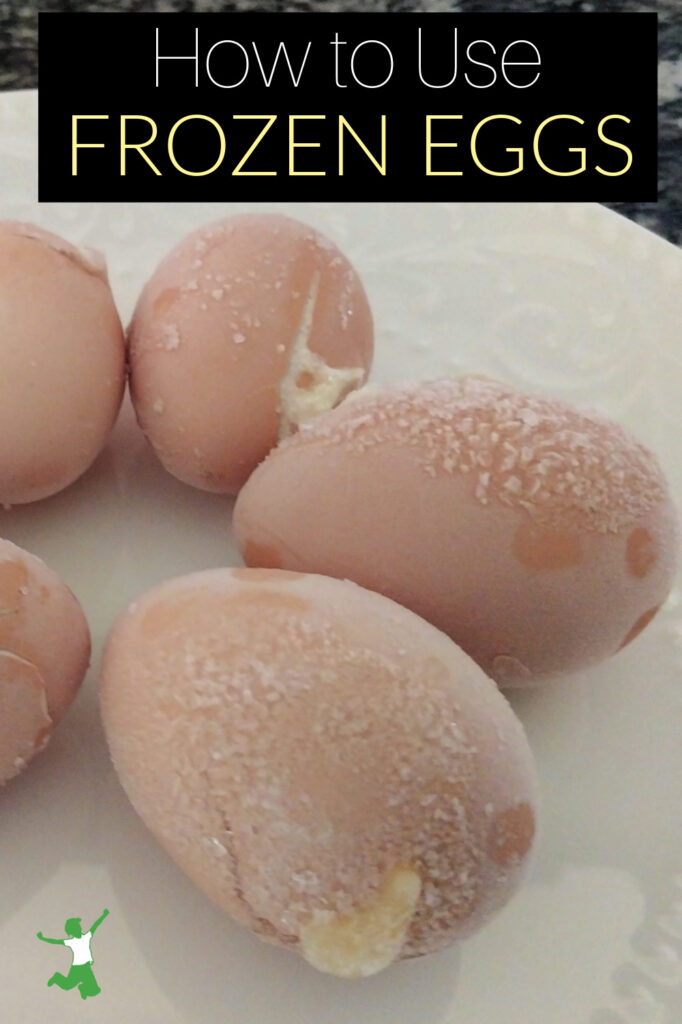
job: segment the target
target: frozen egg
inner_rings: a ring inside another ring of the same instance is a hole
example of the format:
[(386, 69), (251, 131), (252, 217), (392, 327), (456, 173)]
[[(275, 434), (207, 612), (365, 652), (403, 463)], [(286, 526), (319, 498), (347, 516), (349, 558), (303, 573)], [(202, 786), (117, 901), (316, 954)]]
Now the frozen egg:
[(74, 698), (88, 667), (90, 652), (89, 630), (78, 601), (57, 576), (41, 560), (4, 540), (0, 540), (0, 785), (17, 774), (33, 756), (44, 748), (54, 728)]
[(337, 405), (345, 395), (365, 381), (373, 353), (372, 317), (362, 282), (348, 260), (331, 241), (309, 226), (280, 215), (242, 214), (211, 224), (189, 235), (163, 260), (142, 292), (129, 329), (131, 391), (139, 423), (163, 465), (180, 480), (207, 491), (235, 493), (278, 440), (294, 432), (302, 422)]
[(62, 490), (84, 473), (102, 449), (119, 411), (125, 380), (125, 345), (123, 332), (109, 286), (103, 258), (94, 250), (78, 248), (53, 234), (25, 223), (0, 222), (0, 356), (3, 364), (0, 379), (0, 503), (9, 505), (31, 502)]
[(120, 617), (108, 640), (102, 665), (101, 708), (113, 762), (133, 806), (168, 853), (213, 901), (264, 939), (294, 950), (320, 970), (347, 977), (371, 975), (395, 960), (439, 950), (478, 927), (508, 900), (522, 878), (534, 842), (537, 794), (534, 764), (522, 727), (497, 688), (467, 656), (443, 634), (401, 606), (350, 582), (273, 570), (224, 569), (193, 574), (161, 585), (141, 598)]
[(656, 458), (620, 426), (557, 401), (521, 393), (491, 380), (472, 377), (384, 389), (352, 400), (308, 425), (274, 451), (252, 477), (238, 499), (233, 520), (245, 563), (349, 578), (405, 605), (448, 633), (499, 685), (522, 686), (597, 662), (621, 649), (647, 625), (670, 590), (675, 568), (677, 517)]

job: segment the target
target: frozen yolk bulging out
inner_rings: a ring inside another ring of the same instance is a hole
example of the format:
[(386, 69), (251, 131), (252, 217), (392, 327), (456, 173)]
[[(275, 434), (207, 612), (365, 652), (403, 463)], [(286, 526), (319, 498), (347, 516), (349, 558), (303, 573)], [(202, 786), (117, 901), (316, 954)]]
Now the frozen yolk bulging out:
[(348, 392), (365, 381), (372, 359), (373, 329), (370, 307), (359, 275), (336, 245), (310, 226), (280, 215), (243, 214), (210, 224), (188, 236), (161, 262), (140, 295), (129, 330), (131, 396), (141, 428), (167, 470), (190, 485), (218, 493), (235, 493), (280, 439), (296, 433), (301, 424), (339, 404)]
[(319, 288), (320, 274), (315, 271), (304, 305), (300, 324), (292, 343), (287, 370), (279, 385), (280, 406), (279, 411), (280, 421), (279, 438), (284, 438), (295, 432), (300, 424), (335, 407), (351, 391), (361, 384), (365, 376), (364, 367), (331, 368), (319, 355), (312, 352), (308, 346)]
[(375, 897), (366, 905), (353, 913), (336, 914), (326, 911), (316, 911), (309, 922), (301, 929), (300, 938), (303, 956), (311, 965), (324, 972), (346, 978), (365, 977), (376, 973), (389, 965), (398, 957), (420, 896), (421, 882), (419, 874), (410, 867), (398, 866), (389, 872)]

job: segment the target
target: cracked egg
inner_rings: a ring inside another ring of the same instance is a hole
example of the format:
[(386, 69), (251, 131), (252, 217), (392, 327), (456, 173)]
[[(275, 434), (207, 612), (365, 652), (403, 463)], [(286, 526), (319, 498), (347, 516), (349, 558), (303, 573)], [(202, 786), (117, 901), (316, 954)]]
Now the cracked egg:
[(0, 379), (0, 503), (7, 505), (28, 503), (59, 492), (85, 473), (104, 445), (119, 411), (125, 383), (125, 346), (122, 328), (114, 303), (103, 258), (94, 250), (80, 248), (31, 224), (0, 221), (0, 349), (2, 372)]
[(342, 977), (365, 977), (399, 960), (437, 951), (475, 931), (510, 899), (525, 875), (535, 838), (538, 791), (533, 759), (522, 726), (495, 685), (448, 637), (406, 609), (351, 582), (275, 570), (225, 569), (197, 573), (162, 584), (140, 598), (118, 619), (106, 643), (100, 686), (102, 717), (114, 766), (136, 811), (169, 855), (215, 903), (266, 941), (294, 950), (317, 969)]
[(334, 243), (309, 226), (278, 214), (243, 214), (210, 224), (189, 235), (162, 261), (140, 295), (128, 332), (131, 392), (138, 420), (162, 464), (179, 479), (204, 490), (235, 494), (268, 451), (311, 417), (335, 407), (349, 392), (365, 383), (373, 352), (373, 324), (368, 301), (358, 274)]
[(5, 540), (0, 540), (0, 785), (21, 771), (36, 753), (45, 747), (54, 728), (73, 700), (87, 670), (90, 656), (90, 640), (88, 627), (78, 601), (58, 577), (39, 559)]

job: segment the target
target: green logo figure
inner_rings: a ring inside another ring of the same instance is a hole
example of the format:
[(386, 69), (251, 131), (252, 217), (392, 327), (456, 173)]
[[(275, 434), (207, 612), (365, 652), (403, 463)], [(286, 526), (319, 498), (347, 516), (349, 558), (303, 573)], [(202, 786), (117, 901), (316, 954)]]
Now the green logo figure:
[(82, 999), (99, 994), (101, 990), (95, 978), (92, 968), (93, 959), (91, 951), (91, 942), (92, 936), (109, 912), (106, 908), (100, 917), (94, 922), (89, 931), (82, 933), (81, 918), (69, 918), (65, 924), (66, 939), (47, 938), (39, 931), (36, 936), (44, 942), (66, 946), (71, 949), (73, 958), (68, 976), (56, 971), (47, 982), (48, 987), (56, 984), (60, 989), (68, 990), (77, 986)]

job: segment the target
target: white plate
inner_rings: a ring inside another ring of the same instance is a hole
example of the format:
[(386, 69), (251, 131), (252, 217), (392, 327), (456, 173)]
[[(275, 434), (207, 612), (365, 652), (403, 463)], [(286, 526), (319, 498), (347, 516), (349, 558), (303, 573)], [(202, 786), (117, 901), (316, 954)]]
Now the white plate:
[[(537, 755), (544, 791), (543, 830), (531, 881), (502, 914), (459, 950), (400, 965), (364, 982), (348, 983), (321, 976), (291, 955), (262, 944), (211, 906), (160, 850), (131, 810), (110, 766), (96, 707), (97, 660), (107, 629), (124, 604), (155, 582), (190, 570), (237, 561), (229, 533), (230, 501), (183, 487), (160, 469), (126, 410), (106, 451), (85, 478), (60, 496), (27, 508), (0, 513), (0, 533), (44, 557), (70, 584), (87, 609), (95, 640), (93, 668), (78, 700), (42, 757), (0, 793), (0, 1019), (35, 1024), (71, 1024), (75, 1012), (94, 1022), (154, 1024), (595, 1024), (670, 1024), (682, 1018), (682, 602), (676, 593), (643, 637), (605, 665), (513, 700)], [(659, 453), (679, 499), (682, 495), (682, 353), (682, 253), (642, 229), (596, 206), (460, 205), (291, 205), (282, 208), (326, 230), (348, 253), (366, 281), (378, 328), (374, 380), (393, 380), (469, 370), (485, 372), (600, 408), (630, 426)], [(104, 249), (123, 318), (128, 318), (138, 290), (160, 256), (191, 227), (230, 211), (229, 205), (36, 205), (35, 94), (0, 95), (0, 216), (34, 220), (77, 241)], [(45, 988), (50, 973), (69, 966), (66, 951), (37, 942), (36, 931), (59, 936), (66, 916), (81, 916), (88, 925), (105, 906), (112, 912), (93, 941), (101, 995), (81, 1012), (77, 993)]]

